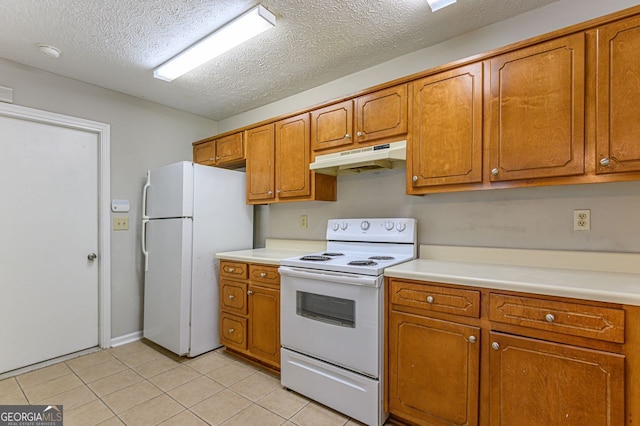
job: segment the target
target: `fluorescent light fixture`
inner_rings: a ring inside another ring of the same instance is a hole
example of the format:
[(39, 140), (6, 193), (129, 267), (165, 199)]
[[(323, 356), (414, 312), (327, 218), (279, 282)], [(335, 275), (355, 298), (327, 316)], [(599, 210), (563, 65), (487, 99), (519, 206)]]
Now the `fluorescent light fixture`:
[(263, 32), (275, 26), (276, 19), (274, 15), (261, 5), (258, 5), (183, 51), (154, 70), (154, 77), (166, 81), (171, 81), (205, 63), (217, 56)]
[(432, 11), (433, 12), (450, 5), (456, 2), (456, 0), (427, 0), (428, 3)]

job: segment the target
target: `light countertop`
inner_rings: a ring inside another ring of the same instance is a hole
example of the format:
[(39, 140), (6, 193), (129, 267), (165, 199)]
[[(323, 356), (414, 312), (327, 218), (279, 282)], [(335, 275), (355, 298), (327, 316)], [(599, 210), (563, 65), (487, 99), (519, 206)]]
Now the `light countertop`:
[(260, 248), (216, 253), (216, 258), (226, 260), (245, 262), (279, 265), (281, 259), (285, 259), (291, 257), (300, 256), (311, 253), (322, 251), (326, 249), (326, 242), (322, 241), (302, 240), (290, 240), (266, 239), (265, 248)]
[[(534, 255), (534, 259), (529, 259), (526, 264), (504, 264), (504, 257), (499, 257), (501, 264), (488, 261), (477, 261), (478, 257), (471, 261), (465, 261), (471, 257), (459, 256), (462, 260), (453, 260), (449, 255), (442, 258), (430, 251), (421, 249), (421, 254), (427, 251), (433, 258), (421, 258), (385, 269), (384, 276), (408, 279), (514, 291), (624, 304), (640, 306), (640, 272), (621, 272), (609, 270), (590, 270), (572, 265), (570, 255), (576, 253), (545, 251), (540, 258), (544, 261), (544, 256), (549, 255), (555, 259), (565, 260), (562, 267), (536, 266), (535, 252), (526, 252), (528, 256)], [(621, 254), (624, 261), (637, 258), (635, 254), (629, 259), (629, 254)], [(606, 253), (604, 259), (609, 260), (618, 254)], [(600, 269), (611, 269), (604, 266)], [(591, 253), (597, 259), (597, 254)], [(595, 261), (592, 266), (599, 263)]]

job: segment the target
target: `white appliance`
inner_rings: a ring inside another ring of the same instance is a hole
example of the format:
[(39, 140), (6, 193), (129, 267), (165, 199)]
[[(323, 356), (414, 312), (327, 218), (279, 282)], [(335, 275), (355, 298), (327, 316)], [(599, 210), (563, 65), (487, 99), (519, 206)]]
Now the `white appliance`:
[(281, 278), (281, 382), (283, 386), (296, 391), (368, 425), (381, 426), (388, 417), (383, 408), (383, 396), (384, 268), (414, 259), (417, 251), (417, 225), (415, 219), (405, 218), (388, 219), (333, 219), (328, 222), (326, 251), (282, 260), (279, 270)]
[(245, 205), (246, 175), (242, 172), (198, 165), (190, 162), (181, 162), (148, 171), (143, 191), (142, 246), (145, 264), (144, 315), (143, 337), (177, 354), (193, 357), (221, 346), (219, 339), (218, 320), (219, 312), (216, 252), (250, 248), (253, 244), (253, 207)]

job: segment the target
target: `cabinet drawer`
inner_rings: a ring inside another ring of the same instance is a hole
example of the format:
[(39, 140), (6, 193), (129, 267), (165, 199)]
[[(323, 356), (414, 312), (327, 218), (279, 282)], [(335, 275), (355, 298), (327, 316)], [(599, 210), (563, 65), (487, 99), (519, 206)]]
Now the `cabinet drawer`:
[(525, 297), (519, 297), (491, 293), (490, 298), (489, 319), (493, 321), (560, 333), (570, 335), (620, 343), (624, 343), (624, 329), (625, 315), (624, 310), (590, 305)]
[(259, 265), (249, 264), (250, 274), (249, 274), (251, 282), (257, 282), (270, 284), (279, 285), (280, 281), (280, 276), (278, 270), (278, 266)]
[(244, 279), (248, 278), (248, 265), (245, 263), (224, 261), (220, 261), (220, 276), (223, 277), (240, 279)]
[(220, 320), (220, 341), (226, 346), (232, 346), (230, 347), (246, 350), (247, 346), (247, 319), (222, 312)]
[(392, 280), (391, 283), (391, 303), (411, 307), (418, 308), (428, 311), (455, 314), (469, 317), (478, 318), (480, 313), (480, 291), (451, 288), (428, 284), (418, 284)]
[(236, 312), (236, 313), (246, 315), (247, 313), (247, 284), (242, 282), (220, 280), (220, 299), (221, 309)]

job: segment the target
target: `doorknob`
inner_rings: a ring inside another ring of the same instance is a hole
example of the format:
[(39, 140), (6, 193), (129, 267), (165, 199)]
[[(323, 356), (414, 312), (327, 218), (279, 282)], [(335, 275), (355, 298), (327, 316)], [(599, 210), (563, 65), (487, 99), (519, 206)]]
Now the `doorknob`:
[(94, 261), (97, 257), (98, 256), (94, 253), (89, 253), (87, 257), (89, 261)]

